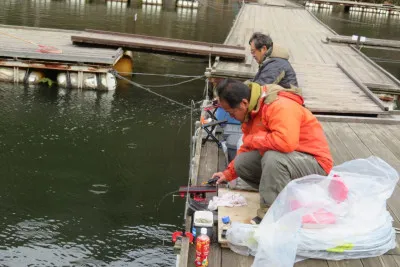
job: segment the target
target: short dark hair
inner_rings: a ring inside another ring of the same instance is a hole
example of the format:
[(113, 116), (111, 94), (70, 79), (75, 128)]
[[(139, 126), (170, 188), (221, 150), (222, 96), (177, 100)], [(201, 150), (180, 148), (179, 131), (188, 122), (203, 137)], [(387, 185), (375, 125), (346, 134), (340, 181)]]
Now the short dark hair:
[(250, 90), (248, 86), (241, 82), (240, 81), (229, 78), (222, 80), (217, 86), (216, 89), (216, 93), (219, 98), (227, 102), (231, 108), (235, 108), (238, 107), (242, 100), (242, 99), (246, 99), (250, 101)]
[(272, 38), (268, 35), (263, 34), (259, 32), (254, 32), (249, 41), (249, 45), (251, 45), (251, 42), (254, 41), (254, 44), (255, 48), (259, 50), (265, 45), (268, 50), (273, 44)]

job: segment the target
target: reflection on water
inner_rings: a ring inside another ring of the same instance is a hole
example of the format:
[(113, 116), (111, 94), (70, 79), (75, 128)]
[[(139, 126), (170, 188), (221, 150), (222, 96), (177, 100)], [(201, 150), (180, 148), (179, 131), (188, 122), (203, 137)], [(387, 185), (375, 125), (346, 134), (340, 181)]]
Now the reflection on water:
[(196, 23), (197, 19), (197, 14), (198, 10), (196, 9), (191, 8), (177, 7), (178, 21), (189, 21), (193, 23)]
[[(63, 221), (46, 218), (38, 218), (25, 220), (14, 224), (5, 226), (0, 234), (3, 242), (0, 248), (0, 265), (5, 266), (25, 266), (29, 265), (42, 266), (154, 266), (170, 266), (174, 260), (170, 245), (159, 246), (164, 242), (169, 240), (170, 234), (175, 229), (174, 225), (163, 224), (150, 226), (146, 225), (127, 226), (96, 234), (87, 235), (73, 229), (81, 224), (80, 219), (72, 218)], [(65, 232), (71, 233), (69, 237), (63, 236)]]
[(127, 2), (121, 2), (111, 1), (107, 1), (107, 15), (116, 15), (120, 16), (125, 15), (127, 10), (128, 4)]
[(142, 6), (142, 11), (144, 20), (148, 23), (153, 24), (157, 24), (157, 22), (159, 19), (161, 14), (162, 6), (158, 5), (154, 5), (146, 4)]
[[(0, 91), (0, 152), (0, 193), (2, 209), (2, 219), (0, 223), (0, 266), (24, 266), (28, 264), (48, 266), (139, 266), (170, 266), (174, 256), (169, 242), (171, 233), (181, 227), (183, 203), (179, 201), (174, 204), (169, 200), (163, 202), (159, 211), (154, 208), (162, 195), (176, 189), (179, 184), (186, 183), (189, 127), (188, 113), (164, 101), (154, 98), (147, 93), (131, 87), (121, 88), (114, 92), (81, 91), (41, 87), (26, 88), (9, 84), (0, 84)], [(197, 89), (201, 82), (192, 86), (178, 87), (174, 93), (162, 92), (181, 101), (192, 98), (198, 99), (200, 94), (196, 96)], [(180, 100), (177, 94), (184, 89), (188, 92)]]

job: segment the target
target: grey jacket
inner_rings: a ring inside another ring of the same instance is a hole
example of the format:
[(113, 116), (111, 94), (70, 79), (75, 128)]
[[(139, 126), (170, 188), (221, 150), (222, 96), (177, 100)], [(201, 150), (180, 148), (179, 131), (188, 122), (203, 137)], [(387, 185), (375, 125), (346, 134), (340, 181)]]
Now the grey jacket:
[(259, 69), (256, 75), (252, 81), (257, 83), (261, 85), (268, 84), (277, 84), (285, 88), (291, 88), (291, 85), (298, 87), (298, 84), (295, 72), (288, 60), (289, 59), (289, 55), (286, 49), (280, 47), (274, 44), (271, 55), (264, 60), (259, 66)]

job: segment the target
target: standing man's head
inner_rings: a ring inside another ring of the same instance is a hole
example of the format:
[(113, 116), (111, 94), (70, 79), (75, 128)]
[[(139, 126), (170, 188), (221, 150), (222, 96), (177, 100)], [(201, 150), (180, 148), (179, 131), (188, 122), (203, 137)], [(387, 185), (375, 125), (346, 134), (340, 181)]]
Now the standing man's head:
[(220, 105), (225, 111), (229, 113), (231, 117), (241, 122), (245, 122), (246, 113), (247, 115), (250, 99), (251, 93), (249, 87), (243, 83), (239, 81), (228, 78), (219, 83), (216, 88), (216, 93), (218, 97)]
[(255, 32), (251, 37), (249, 41), (249, 45), (251, 46), (251, 53), (255, 60), (260, 64), (263, 62), (265, 57), (268, 52), (271, 53), (272, 51), (273, 42), (270, 36), (257, 32)]

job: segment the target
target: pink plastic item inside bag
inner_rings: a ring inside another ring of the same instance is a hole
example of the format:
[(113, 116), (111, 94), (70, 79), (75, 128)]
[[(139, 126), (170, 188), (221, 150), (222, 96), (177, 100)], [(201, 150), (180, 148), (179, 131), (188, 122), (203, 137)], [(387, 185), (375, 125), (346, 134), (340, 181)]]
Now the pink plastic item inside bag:
[[(336, 217), (333, 213), (329, 212), (322, 208), (310, 214), (307, 214), (302, 217), (302, 222), (303, 228), (320, 228), (330, 224), (334, 224), (336, 221)], [(341, 178), (337, 175), (334, 175), (331, 182), (328, 187), (328, 190), (331, 197), (333, 199), (338, 203), (343, 202), (347, 198), (348, 194), (348, 189)], [(291, 201), (291, 209), (294, 210), (305, 206), (297, 200)]]

